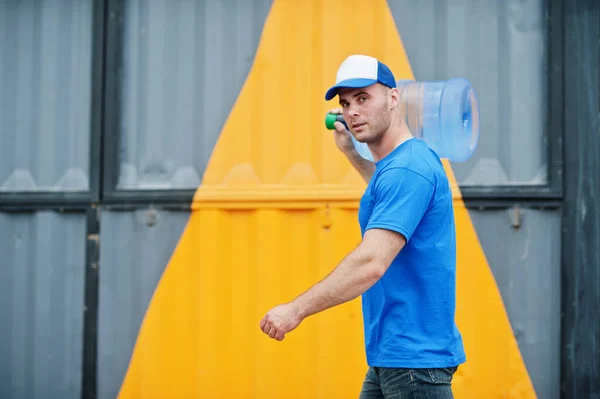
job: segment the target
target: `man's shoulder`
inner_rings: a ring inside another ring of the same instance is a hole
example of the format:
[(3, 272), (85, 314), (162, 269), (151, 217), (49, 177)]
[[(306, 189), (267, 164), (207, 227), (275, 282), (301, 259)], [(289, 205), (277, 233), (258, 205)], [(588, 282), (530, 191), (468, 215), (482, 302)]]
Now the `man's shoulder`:
[(400, 163), (392, 162), (380, 170), (376, 173), (373, 184), (377, 186), (393, 186), (399, 183), (420, 184), (435, 186), (435, 176), (430, 170), (405, 163)]
[(421, 140), (415, 138), (405, 144), (409, 144), (393, 155), (385, 165), (380, 169), (380, 175), (387, 174), (402, 173), (407, 170), (409, 175), (420, 176), (428, 181), (435, 186), (440, 172), (443, 172), (443, 165), (435, 153)]

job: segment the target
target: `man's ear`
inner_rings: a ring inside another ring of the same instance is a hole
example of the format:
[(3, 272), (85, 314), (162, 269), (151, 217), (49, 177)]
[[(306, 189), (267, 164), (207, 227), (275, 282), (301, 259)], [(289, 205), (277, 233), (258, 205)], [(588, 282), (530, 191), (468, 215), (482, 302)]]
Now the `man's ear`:
[(390, 102), (390, 109), (395, 108), (399, 103), (399, 92), (397, 88), (392, 88), (389, 90)]

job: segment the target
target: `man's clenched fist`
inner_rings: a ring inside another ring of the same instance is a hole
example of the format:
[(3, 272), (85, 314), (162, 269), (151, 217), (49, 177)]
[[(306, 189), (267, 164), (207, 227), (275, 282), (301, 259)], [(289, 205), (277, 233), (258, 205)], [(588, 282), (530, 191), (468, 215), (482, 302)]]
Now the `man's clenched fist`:
[(276, 306), (267, 313), (260, 322), (260, 327), (262, 331), (270, 337), (280, 341), (284, 339), (286, 334), (296, 328), (301, 322), (303, 318), (300, 316), (299, 311), (296, 305), (292, 303), (288, 303), (282, 305)]

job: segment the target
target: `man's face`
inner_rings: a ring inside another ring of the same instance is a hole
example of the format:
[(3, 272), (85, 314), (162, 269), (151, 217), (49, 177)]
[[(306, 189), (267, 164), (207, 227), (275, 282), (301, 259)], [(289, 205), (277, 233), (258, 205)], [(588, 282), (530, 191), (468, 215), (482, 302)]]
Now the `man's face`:
[(340, 105), (342, 108), (344, 118), (350, 131), (359, 142), (368, 143), (378, 141), (390, 125), (391, 117), (391, 102), (390, 89), (380, 84), (376, 84), (365, 88), (349, 89), (341, 89), (338, 93)]

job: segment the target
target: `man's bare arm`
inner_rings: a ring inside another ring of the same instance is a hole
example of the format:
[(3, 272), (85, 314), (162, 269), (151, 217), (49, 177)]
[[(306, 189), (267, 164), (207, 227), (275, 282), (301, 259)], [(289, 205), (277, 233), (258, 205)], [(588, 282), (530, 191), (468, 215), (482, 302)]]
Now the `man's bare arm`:
[(362, 157), (354, 147), (352, 149), (348, 149), (343, 151), (344, 154), (348, 159), (353, 166), (360, 174), (364, 180), (364, 181), (368, 183), (372, 177), (375, 170), (375, 165), (373, 162), (366, 159)]
[(342, 261), (328, 276), (301, 295), (292, 302), (298, 307), (299, 314), (303, 318), (351, 300), (365, 292), (381, 278), (393, 260), (405, 244), (405, 240), (403, 236), (395, 232), (379, 229), (373, 229), (367, 231), (361, 244)]
[(351, 300), (363, 293), (378, 281), (384, 274), (395, 257), (405, 244), (405, 239), (402, 235), (392, 231), (380, 229), (371, 229), (365, 233), (362, 243), (341, 262), (329, 275), (292, 301), (275, 307), (268, 312), (260, 322), (260, 328), (264, 333), (277, 340), (283, 340), (286, 334), (296, 328), (306, 317)]

